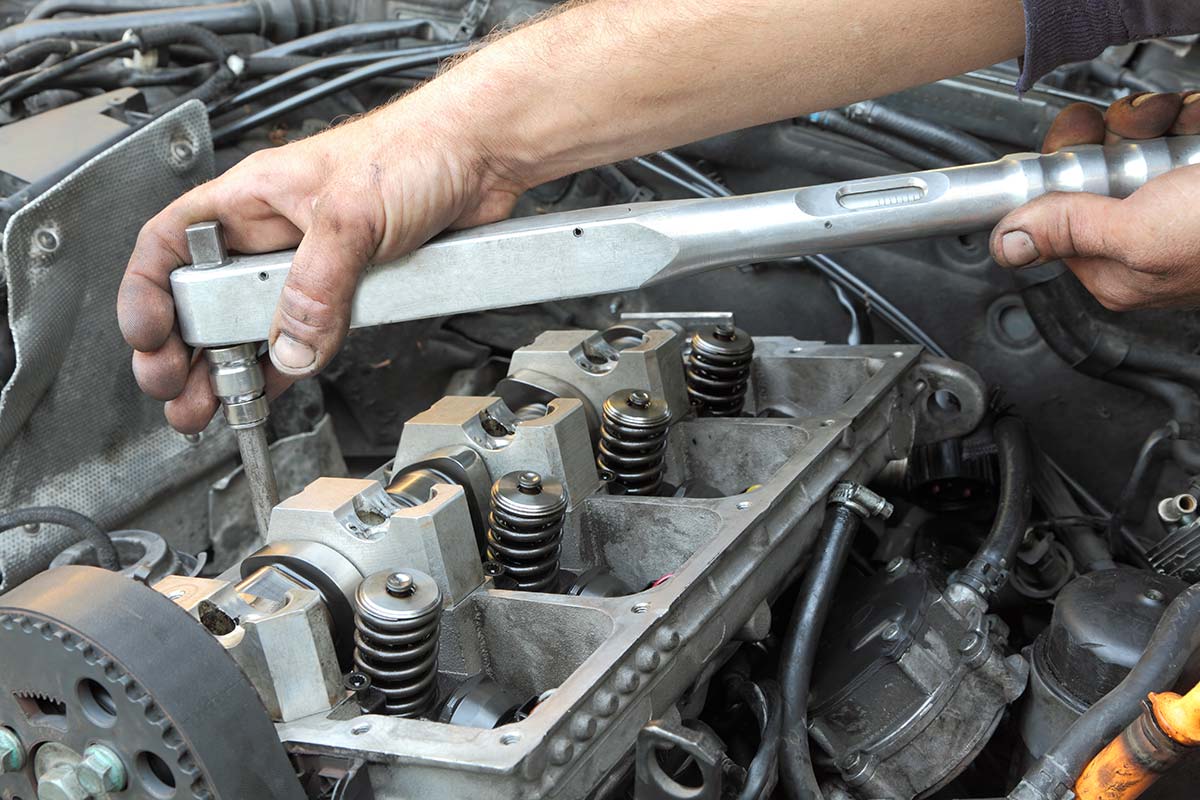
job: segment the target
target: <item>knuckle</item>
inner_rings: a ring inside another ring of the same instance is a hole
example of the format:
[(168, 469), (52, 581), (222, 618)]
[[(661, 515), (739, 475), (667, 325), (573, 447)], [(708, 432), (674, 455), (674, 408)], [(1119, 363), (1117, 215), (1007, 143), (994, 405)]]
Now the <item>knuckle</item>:
[(280, 295), (279, 308), (289, 332), (297, 334), (302, 338), (306, 334), (317, 333), (336, 328), (341, 316), (339, 310), (324, 296), (316, 291), (290, 283), (285, 285)]

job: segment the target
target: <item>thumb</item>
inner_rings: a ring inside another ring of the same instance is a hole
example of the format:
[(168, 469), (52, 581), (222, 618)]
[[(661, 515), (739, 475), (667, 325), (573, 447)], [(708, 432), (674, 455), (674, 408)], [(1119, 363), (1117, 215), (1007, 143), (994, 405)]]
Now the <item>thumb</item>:
[(281, 374), (293, 379), (313, 375), (326, 365), (340, 347), (349, 325), (351, 304), (362, 270), (375, 248), (368, 230), (359, 230), (360, 225), (336, 217), (337, 211), (321, 213), (318, 209), (299, 246), (280, 296), (269, 337), (271, 360)]
[(1116, 251), (1114, 233), (1123, 229), (1118, 215), (1122, 201), (1089, 193), (1054, 193), (1039, 198), (1008, 215), (996, 226), (991, 238), (992, 256), (1002, 267), (1023, 268), (1058, 259), (1104, 257), (1120, 259), (1120, 253)]

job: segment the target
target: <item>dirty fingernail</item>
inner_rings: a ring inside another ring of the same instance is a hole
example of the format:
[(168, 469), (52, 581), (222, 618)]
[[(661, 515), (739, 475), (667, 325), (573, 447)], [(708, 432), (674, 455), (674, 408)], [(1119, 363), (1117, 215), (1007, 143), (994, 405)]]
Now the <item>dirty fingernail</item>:
[(316, 353), (311, 347), (296, 340), (282, 332), (271, 347), (271, 356), (276, 365), (284, 369), (299, 370), (312, 366), (316, 359)]
[(1031, 236), (1023, 231), (1013, 231), (1003, 235), (1001, 242), (1002, 255), (1007, 263), (1013, 267), (1020, 267), (1028, 265), (1038, 260), (1039, 256), (1036, 246)]

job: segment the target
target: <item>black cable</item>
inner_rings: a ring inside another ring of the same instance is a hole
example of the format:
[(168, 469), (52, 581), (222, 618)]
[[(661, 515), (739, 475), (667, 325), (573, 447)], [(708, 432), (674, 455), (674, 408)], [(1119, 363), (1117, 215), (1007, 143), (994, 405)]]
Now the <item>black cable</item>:
[(783, 724), (781, 771), (788, 796), (796, 800), (820, 800), (822, 795), (813, 770), (808, 742), (807, 711), (813, 668), (821, 633), (832, 603), (837, 581), (845, 566), (852, 542), (862, 519), (847, 506), (839, 504), (828, 507), (826, 524), (813, 558), (804, 575), (782, 650), (780, 684), (782, 688)]
[(269, 3), (258, 3), (251, 0), (240, 0), (235, 2), (79, 17), (43, 19), (0, 28), (0, 53), (5, 53), (24, 43), (47, 38), (63, 38), (104, 41), (119, 39), (126, 30), (147, 28), (168, 25), (195, 25), (221, 35), (237, 33), (258, 33), (270, 26), (273, 6)]
[[(210, 113), (219, 114), (226, 110), (249, 103), (307, 79), (342, 69), (375, 63), (385, 59), (407, 56), (416, 57), (445, 50), (443, 45), (417, 47), (400, 50), (350, 53), (313, 59), (304, 64), (293, 67), (240, 92), (235, 96), (210, 105)], [(255, 55), (248, 60), (248, 66), (258, 65), (261, 56)]]
[(408, 55), (381, 60), (351, 71), (313, 87), (297, 93), (281, 101), (219, 128), (213, 132), (214, 145), (225, 144), (250, 129), (342, 90), (377, 77), (434, 62), (464, 52), (471, 44), (453, 44), (418, 55)]
[(22, 71), (41, 65), (50, 55), (71, 56), (84, 50), (93, 49), (96, 45), (92, 43), (62, 38), (52, 38), (35, 41), (15, 48), (0, 57), (0, 73), (8, 74)]
[(272, 57), (317, 52), (321, 52), (403, 37), (426, 30), (433, 24), (427, 19), (402, 19), (352, 23), (318, 32), (291, 40), (257, 52), (255, 56)]
[(1043, 797), (1057, 797), (1056, 787), (1061, 784), (1072, 786), (1085, 767), (1101, 749), (1137, 717), (1148, 694), (1170, 690), (1178, 680), (1186, 664), (1200, 647), (1200, 583), (1184, 590), (1166, 609), (1140, 659), (1121, 683), (1083, 713), (1057, 742), (1026, 774), (1021, 784), (1009, 797), (1028, 797), (1027, 789), (1031, 787)]
[(61, 13), (70, 13), (94, 15), (147, 10), (153, 8), (166, 8), (183, 6), (193, 4), (183, 0), (132, 0), (128, 2), (113, 0), (41, 0), (30, 9), (25, 18), (26, 22), (52, 18)]
[(100, 70), (85, 70), (59, 79), (46, 88), (63, 89), (92, 89), (111, 90), (130, 87), (169, 86), (192, 85), (209, 77), (215, 71), (212, 64), (197, 64), (192, 66), (159, 68), (149, 71), (133, 68), (106, 69)]
[(893, 135), (852, 121), (837, 111), (825, 111), (812, 114), (807, 118), (814, 125), (856, 140), (916, 166), (927, 169), (938, 169), (954, 166), (955, 162), (935, 154), (924, 148)]
[(83, 67), (101, 60), (118, 56), (140, 47), (141, 43), (136, 37), (111, 43), (69, 57), (54, 65), (37, 71), (0, 91), (0, 103), (12, 101), (34, 93), (54, 80)]
[(936, 149), (953, 157), (962, 163), (989, 162), (998, 159), (1000, 154), (988, 145), (963, 131), (897, 110), (876, 101), (866, 101), (849, 106), (847, 116), (854, 121), (860, 121)]
[(0, 532), (26, 525), (52, 524), (67, 527), (77, 532), (93, 546), (99, 566), (109, 570), (120, 570), (120, 564), (116, 548), (111, 538), (90, 518), (77, 512), (57, 506), (36, 506), (0, 513)]
[(767, 680), (760, 683), (743, 679), (738, 684), (738, 693), (751, 709), (759, 726), (760, 742), (748, 769), (745, 783), (737, 796), (737, 800), (758, 800), (766, 796), (776, 778), (782, 727), (782, 701), (778, 685), (773, 681)]

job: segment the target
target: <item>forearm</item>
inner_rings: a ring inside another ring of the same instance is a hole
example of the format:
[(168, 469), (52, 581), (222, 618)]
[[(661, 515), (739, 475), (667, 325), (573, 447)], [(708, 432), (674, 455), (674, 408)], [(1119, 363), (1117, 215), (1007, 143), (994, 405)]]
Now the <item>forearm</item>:
[(531, 185), (578, 170), (729, 131), (879, 95), (1016, 56), (1024, 44), (1024, 18), (1019, 0), (876, 0), (849, 4), (843, 0), (656, 0), (594, 0), (567, 9), (511, 33), (468, 58), (405, 101), (441, 108), (520, 184)]

